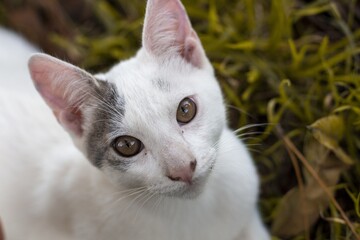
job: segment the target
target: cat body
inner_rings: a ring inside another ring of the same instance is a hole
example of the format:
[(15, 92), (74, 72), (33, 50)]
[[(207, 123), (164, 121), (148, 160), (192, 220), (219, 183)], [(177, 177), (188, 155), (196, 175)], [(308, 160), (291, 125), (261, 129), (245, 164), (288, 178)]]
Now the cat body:
[(27, 42), (19, 36), (16, 33), (2, 27), (0, 27), (0, 61), (1, 65), (0, 78), (0, 85), (1, 89), (13, 90), (20, 91), (26, 93), (33, 90), (31, 79), (28, 73), (27, 62), (29, 57), (34, 53), (39, 51), (38, 49)]
[[(245, 147), (226, 126), (225, 110), (220, 89), (211, 66), (179, 0), (149, 0), (144, 26), (143, 45), (135, 57), (121, 62), (106, 73), (92, 75), (76, 67), (44, 54), (36, 54), (29, 60), (29, 69), (36, 88), (44, 100), (14, 91), (0, 89), (0, 155), (0, 216), (4, 224), (6, 240), (76, 239), (159, 239), (225, 239), (260, 240), (270, 239), (260, 219), (256, 206), (258, 195), (258, 177), (250, 156)], [(182, 107), (189, 107), (189, 101), (193, 106), (193, 117), (187, 122), (180, 119), (188, 114)], [(185, 98), (187, 105), (181, 105)], [(131, 154), (125, 155), (138, 146)]]

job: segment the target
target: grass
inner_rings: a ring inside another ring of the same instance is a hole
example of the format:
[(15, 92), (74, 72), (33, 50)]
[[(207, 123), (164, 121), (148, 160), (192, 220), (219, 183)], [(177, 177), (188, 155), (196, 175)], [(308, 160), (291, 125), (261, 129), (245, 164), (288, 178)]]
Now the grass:
[[(360, 72), (360, 2), (356, 0), (319, 0), (315, 1), (297, 0), (278, 0), (268, 1), (254, 0), (224, 1), (206, 0), (182, 0), (214, 66), (229, 107), (230, 125), (235, 129), (248, 124), (261, 124), (248, 129), (246, 143), (253, 152), (262, 180), (262, 194), (259, 202), (266, 224), (271, 228), (275, 239), (337, 239), (356, 239), (360, 234)], [(80, 65), (93, 71), (104, 70), (119, 60), (132, 56), (140, 45), (144, 6), (144, 0), (133, 0), (130, 5), (126, 0), (96, 0), (90, 5), (91, 19), (88, 24), (81, 24), (75, 18), (71, 20), (76, 29), (76, 34), (71, 38), (55, 33), (49, 34), (49, 40), (61, 47), (69, 58), (76, 55)], [(3, 6), (0, 11), (5, 13)]]

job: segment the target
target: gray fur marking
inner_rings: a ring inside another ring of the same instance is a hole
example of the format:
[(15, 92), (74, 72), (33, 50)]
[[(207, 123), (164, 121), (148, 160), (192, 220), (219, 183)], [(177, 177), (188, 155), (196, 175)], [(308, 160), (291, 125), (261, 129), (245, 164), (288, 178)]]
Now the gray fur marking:
[(121, 171), (126, 171), (129, 167), (130, 163), (127, 161), (120, 161), (118, 157), (111, 148), (112, 143), (107, 143), (107, 135), (115, 131), (119, 127), (119, 123), (114, 122), (114, 119), (121, 121), (125, 113), (125, 99), (119, 95), (115, 85), (111, 83), (99, 80), (99, 87), (93, 90), (93, 98), (91, 101), (94, 106), (95, 111), (90, 124), (89, 123), (90, 128), (87, 133), (86, 138), (86, 143), (87, 157), (96, 167), (101, 168), (106, 163)]
[(169, 92), (170, 90), (170, 86), (169, 82), (168, 82), (164, 80), (159, 78), (160, 79), (156, 79), (152, 81), (152, 82), (158, 89), (162, 91)]

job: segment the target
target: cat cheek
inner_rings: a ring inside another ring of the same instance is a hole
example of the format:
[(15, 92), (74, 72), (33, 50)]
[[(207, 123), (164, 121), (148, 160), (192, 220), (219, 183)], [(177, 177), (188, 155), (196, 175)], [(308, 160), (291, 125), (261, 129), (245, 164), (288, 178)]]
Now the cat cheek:
[(81, 137), (83, 133), (82, 124), (82, 115), (80, 111), (59, 111), (61, 112), (54, 113), (56, 117), (62, 126), (69, 132), (73, 134), (78, 137)]

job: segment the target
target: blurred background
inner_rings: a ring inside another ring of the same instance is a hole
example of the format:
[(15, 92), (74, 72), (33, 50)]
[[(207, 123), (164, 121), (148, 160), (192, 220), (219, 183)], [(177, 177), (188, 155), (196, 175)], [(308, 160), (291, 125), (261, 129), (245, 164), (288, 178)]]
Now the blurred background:
[[(263, 217), (275, 239), (357, 239), (360, 234), (360, 35), (360, 0), (221, 0), (183, 0), (184, 5), (214, 67), (226, 100), (230, 125), (246, 143), (254, 157), (262, 180), (262, 191), (259, 203)], [(0, 24), (21, 34), (42, 51), (80, 66), (92, 72), (105, 71), (119, 60), (131, 57), (141, 45), (141, 32), (146, 0), (0, 0)]]

